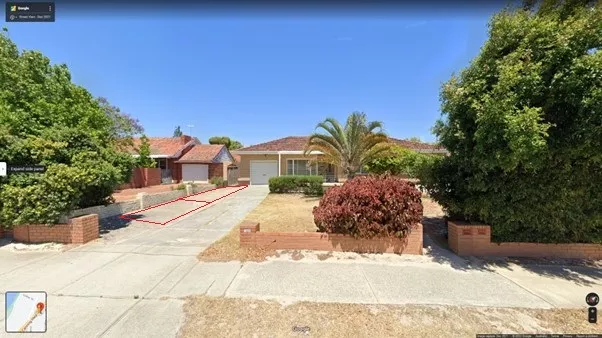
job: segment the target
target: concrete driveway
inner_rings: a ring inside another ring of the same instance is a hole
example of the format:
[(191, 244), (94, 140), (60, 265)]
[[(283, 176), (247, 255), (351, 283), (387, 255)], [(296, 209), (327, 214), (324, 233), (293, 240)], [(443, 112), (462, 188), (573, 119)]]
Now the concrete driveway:
[[(46, 291), (48, 295), (48, 330), (45, 336), (54, 337), (80, 336), (127, 337), (167, 337), (175, 335), (183, 317), (181, 296), (205, 293), (219, 295), (223, 293), (239, 268), (240, 264), (198, 264), (196, 255), (235, 226), (264, 199), (268, 192), (267, 186), (250, 186), (164, 226), (134, 221), (129, 222), (115, 218), (110, 226), (101, 230), (103, 238), (65, 252), (14, 252), (0, 249), (0, 291)], [(218, 198), (231, 192), (232, 188), (225, 188), (209, 197)], [(166, 217), (170, 212), (169, 208), (161, 208)], [(0, 326), (4, 326), (4, 314), (0, 318)], [(4, 297), (2, 297), (0, 307), (4, 309)], [(173, 213), (180, 212), (179, 206), (174, 208)]]

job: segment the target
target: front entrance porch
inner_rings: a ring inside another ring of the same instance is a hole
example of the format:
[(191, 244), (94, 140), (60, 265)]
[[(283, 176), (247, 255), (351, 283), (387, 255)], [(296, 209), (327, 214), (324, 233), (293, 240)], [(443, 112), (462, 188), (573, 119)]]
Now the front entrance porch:
[(169, 162), (167, 158), (158, 158), (156, 159), (157, 167), (161, 169), (161, 182), (164, 184), (171, 184), (173, 179), (172, 174), (172, 170), (169, 166)]

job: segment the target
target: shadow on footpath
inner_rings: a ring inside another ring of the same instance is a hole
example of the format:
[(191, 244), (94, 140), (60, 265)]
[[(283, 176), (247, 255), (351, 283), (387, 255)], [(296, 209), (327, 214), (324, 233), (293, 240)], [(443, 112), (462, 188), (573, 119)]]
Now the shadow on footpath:
[(429, 251), (426, 255), (431, 257), (435, 262), (449, 265), (456, 270), (467, 271), (484, 271), (493, 272), (501, 267), (513, 271), (513, 265), (517, 265), (528, 271), (541, 276), (558, 278), (573, 282), (578, 285), (587, 286), (592, 286), (596, 283), (602, 283), (602, 262), (598, 261), (575, 259), (554, 259), (511, 257), (478, 257), (472, 256), (462, 257), (457, 255), (449, 249), (447, 242), (447, 228), (442, 217), (423, 217), (424, 237), (424, 248)]
[(0, 248), (9, 244), (10, 244), (14, 242), (12, 237), (3, 237), (5, 238), (0, 238)]
[(136, 219), (142, 217), (142, 215), (128, 215), (131, 219), (124, 219), (120, 218), (120, 214), (116, 216), (109, 217), (99, 220), (99, 229), (100, 235), (108, 234), (112, 231), (121, 229), (126, 227), (130, 225), (133, 221), (132, 219)]

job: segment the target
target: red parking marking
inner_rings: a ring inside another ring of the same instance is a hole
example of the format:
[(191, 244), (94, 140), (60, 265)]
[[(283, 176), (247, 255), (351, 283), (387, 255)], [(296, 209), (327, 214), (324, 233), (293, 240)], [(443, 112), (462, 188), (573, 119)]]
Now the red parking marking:
[[(235, 193), (246, 188), (247, 188), (248, 187), (245, 185), (234, 186), (214, 188), (209, 190), (186, 196), (143, 209), (134, 212), (122, 214), (120, 217), (122, 219), (142, 222), (160, 225), (165, 225), (175, 220), (193, 212), (202, 208), (212, 203)], [(143, 220), (132, 218), (124, 217), (128, 216), (141, 213), (141, 212), (172, 203), (177, 201), (199, 202), (205, 204), (199, 207), (193, 209), (187, 212), (177, 216), (163, 223), (153, 221)], [(186, 198), (213, 191), (220, 189), (229, 188), (234, 187), (240, 187), (240, 189), (235, 190), (223, 196), (218, 198), (211, 201), (192, 200)]]

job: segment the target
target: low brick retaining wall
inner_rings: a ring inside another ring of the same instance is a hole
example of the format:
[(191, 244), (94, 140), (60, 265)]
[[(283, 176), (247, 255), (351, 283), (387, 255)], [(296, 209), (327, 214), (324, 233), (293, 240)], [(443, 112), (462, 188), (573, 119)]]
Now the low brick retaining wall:
[(419, 223), (406, 239), (390, 238), (364, 239), (356, 239), (348, 235), (313, 232), (260, 232), (260, 227), (259, 223), (253, 222), (243, 222), (240, 227), (240, 243), (241, 247), (252, 247), (267, 248), (279, 250), (287, 249), (308, 250), (337, 251), (349, 251), (361, 253), (396, 253), (422, 255), (423, 241), (423, 228)]
[(515, 242), (491, 243), (491, 227), (488, 225), (470, 225), (457, 222), (448, 221), (448, 242), (450, 249), (460, 256), (498, 256), (568, 258), (573, 259), (602, 259), (602, 245), (598, 244), (583, 244), (579, 243), (563, 244), (547, 244), (537, 243)]
[(70, 213), (69, 217), (75, 217), (90, 214), (98, 214), (100, 219), (133, 212), (155, 205), (170, 201), (182, 197), (210, 190), (215, 188), (215, 185), (208, 184), (206, 185), (198, 185), (194, 187), (190, 186), (187, 190), (176, 190), (151, 194), (145, 193), (139, 193), (134, 200), (119, 202), (104, 206), (97, 206), (74, 210)]
[(28, 243), (58, 242), (61, 243), (73, 243), (82, 244), (98, 238), (99, 236), (99, 220), (98, 215), (94, 214), (69, 219), (67, 224), (46, 225), (38, 224), (23, 225), (17, 226), (13, 229), (13, 237), (16, 241)]

